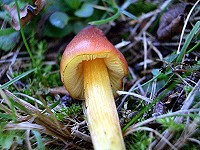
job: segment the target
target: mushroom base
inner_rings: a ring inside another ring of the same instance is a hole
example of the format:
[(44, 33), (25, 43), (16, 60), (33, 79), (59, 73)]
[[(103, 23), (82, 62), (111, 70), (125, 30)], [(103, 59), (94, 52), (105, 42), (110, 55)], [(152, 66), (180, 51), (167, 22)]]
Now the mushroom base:
[(90, 132), (94, 148), (94, 149), (98, 150), (121, 150), (125, 149), (125, 147), (122, 135), (121, 128), (119, 123), (119, 119), (118, 114), (116, 108), (115, 102), (112, 91), (109, 77), (106, 65), (105, 64), (103, 59), (93, 59), (95, 60), (85, 61), (83, 62), (84, 70), (84, 87), (85, 93), (86, 109), (88, 125)]

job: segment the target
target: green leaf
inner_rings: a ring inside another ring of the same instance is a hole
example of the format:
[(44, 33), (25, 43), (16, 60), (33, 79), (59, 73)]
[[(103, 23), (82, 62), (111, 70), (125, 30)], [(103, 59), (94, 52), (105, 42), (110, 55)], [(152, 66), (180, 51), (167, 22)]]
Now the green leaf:
[(39, 150), (45, 150), (45, 147), (41, 137), (41, 135), (38, 131), (34, 130), (32, 131), (36, 139), (38, 147), (36, 148)]
[(0, 30), (0, 36), (3, 36), (8, 35), (12, 33), (17, 32), (12, 28), (7, 28), (3, 30)]
[(152, 72), (153, 75), (156, 76), (160, 74), (160, 70), (158, 69), (153, 69)]
[(0, 11), (0, 18), (4, 20), (5, 21), (10, 22), (11, 20), (11, 18), (8, 12), (6, 11)]
[(1, 133), (0, 140), (0, 149), (10, 149), (13, 143), (13, 141), (15, 137), (15, 132), (14, 131), (10, 131), (9, 133), (9, 131), (5, 134)]
[(13, 49), (17, 43), (18, 43), (20, 38), (19, 33), (20, 32), (12, 32), (12, 30), (8, 30), (6, 31), (2, 31), (0, 34), (4, 34), (2, 32), (6, 33), (7, 31), (7, 33), (10, 32), (10, 34), (0, 36), (0, 49), (5, 50), (3, 51), (7, 51)]
[(69, 23), (66, 28), (60, 29), (62, 28), (58, 28), (54, 26), (49, 23), (47, 23), (46, 22), (45, 27), (43, 31), (43, 36), (54, 37), (60, 38), (65, 36), (73, 31), (73, 25)]
[(79, 17), (85, 18), (90, 17), (93, 13), (94, 10), (92, 5), (88, 3), (84, 3), (80, 9), (75, 12), (75, 15)]
[(65, 0), (66, 4), (73, 9), (78, 9), (81, 3), (81, 0)]
[(169, 63), (173, 62), (177, 57), (179, 55), (174, 53), (164, 58), (165, 61)]
[(79, 31), (85, 27), (85, 24), (79, 21), (78, 21), (74, 23), (73, 26), (73, 31), (74, 33), (78, 33)]
[(37, 68), (33, 69), (32, 69), (26, 72), (25, 72), (22, 74), (16, 77), (2, 85), (0, 85), (0, 89), (3, 89), (9, 86), (15, 82), (26, 76), (31, 73), (35, 71), (36, 69)]
[(143, 1), (145, 0), (138, 0), (134, 3), (131, 3), (127, 8), (126, 10), (132, 14), (136, 15), (134, 16), (139, 16), (143, 13), (146, 13), (156, 9), (157, 7), (154, 3)]
[[(46, 0), (47, 4), (45, 7), (44, 11), (47, 13), (49, 13), (57, 11), (66, 12), (72, 8), (68, 7), (67, 3), (64, 2), (64, 0), (51, 0)], [(65, 1), (69, 1), (67, 0), (65, 0)]]
[(68, 24), (69, 18), (67, 14), (62, 12), (57, 12), (59, 11), (55, 12), (51, 15), (49, 19), (50, 23), (54, 26), (62, 29)]

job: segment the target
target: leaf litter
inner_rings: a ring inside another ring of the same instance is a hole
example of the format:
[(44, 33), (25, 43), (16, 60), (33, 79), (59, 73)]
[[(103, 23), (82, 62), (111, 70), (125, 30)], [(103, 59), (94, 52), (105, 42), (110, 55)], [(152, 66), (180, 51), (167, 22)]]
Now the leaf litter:
[[(22, 22), (22, 26), (24, 26), (30, 21), (33, 16), (38, 15), (40, 11), (44, 8), (46, 4), (46, 0), (33, 0), (33, 1), (35, 5), (36, 6), (32, 6), (28, 4), (27, 3), (23, 9), (19, 10), (19, 14), (21, 22)], [(8, 5), (4, 4), (4, 9), (8, 11), (11, 17), (12, 22), (11, 23), (12, 27), (16, 30), (20, 30), (20, 23), (18, 17), (18, 11), (15, 3), (11, 8)]]

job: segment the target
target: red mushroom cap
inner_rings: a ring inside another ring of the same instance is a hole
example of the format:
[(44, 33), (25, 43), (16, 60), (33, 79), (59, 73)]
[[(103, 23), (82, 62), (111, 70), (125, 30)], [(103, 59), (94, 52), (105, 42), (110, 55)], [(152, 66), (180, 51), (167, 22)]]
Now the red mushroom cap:
[(105, 63), (107, 67), (113, 93), (116, 97), (116, 90), (121, 89), (122, 85), (122, 81), (123, 77), (127, 75), (128, 71), (128, 66), (126, 61), (124, 57), (108, 40), (104, 35), (102, 31), (97, 28), (93, 26), (89, 26), (80, 31), (72, 40), (68, 45), (65, 50), (62, 57), (60, 64), (60, 69), (61, 79), (66, 89), (73, 98), (80, 99), (84, 99), (84, 94), (83, 79), (84, 81), (83, 72), (83, 68), (82, 62), (92, 60), (98, 58), (103, 58)]

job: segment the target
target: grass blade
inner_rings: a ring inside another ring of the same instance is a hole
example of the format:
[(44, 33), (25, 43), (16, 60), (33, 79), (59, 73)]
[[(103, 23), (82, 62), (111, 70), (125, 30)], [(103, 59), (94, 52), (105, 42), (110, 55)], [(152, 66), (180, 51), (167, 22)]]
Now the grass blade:
[(200, 46), (200, 42), (199, 41), (196, 45), (189, 50), (188, 49), (187, 54), (191, 53), (193, 51), (199, 46)]
[(14, 120), (16, 118), (14, 116), (10, 114), (0, 113), (0, 117), (2, 120), (2, 118), (6, 119), (10, 119)]
[(38, 147), (36, 148), (40, 150), (45, 150), (45, 147), (41, 137), (41, 135), (38, 131), (34, 130), (32, 130), (32, 132), (34, 135), (36, 139)]
[(195, 25), (186, 39), (186, 40), (182, 48), (180, 53), (177, 58), (176, 62), (181, 62), (183, 57), (186, 53), (186, 51), (192, 39), (195, 35), (196, 33), (199, 29), (200, 25), (200, 21), (198, 21)]
[(102, 20), (89, 22), (90, 25), (100, 25), (105, 24), (116, 19), (120, 16), (120, 12), (119, 9), (116, 8), (117, 11), (116, 12), (114, 15), (106, 19), (104, 19)]
[(20, 25), (20, 30), (24, 44), (30, 57), (32, 61), (32, 66), (35, 67), (36, 63), (36, 62), (29, 47), (26, 39), (25, 36), (23, 29), (21, 20), (20, 19), (19, 5), (17, 1), (18, 0), (15, 0), (15, 2), (17, 10), (18, 17)]
[(131, 121), (127, 124), (126, 125), (122, 130), (123, 132), (130, 126), (140, 117), (146, 112), (154, 105), (157, 103), (155, 102), (157, 102), (165, 96), (167, 92), (168, 93), (171, 89), (173, 89), (177, 83), (175, 83), (177, 82), (173, 83), (170, 85), (169, 85), (168, 89), (167, 89), (161, 94), (156, 98), (155, 99), (154, 101), (147, 106), (142, 109), (135, 117), (133, 117)]
[(2, 85), (0, 85), (0, 89), (2, 89), (6, 88), (17, 81), (31, 73), (35, 71), (37, 69), (35, 68), (30, 70), (26, 72), (25, 72), (18, 76), (9, 81)]

